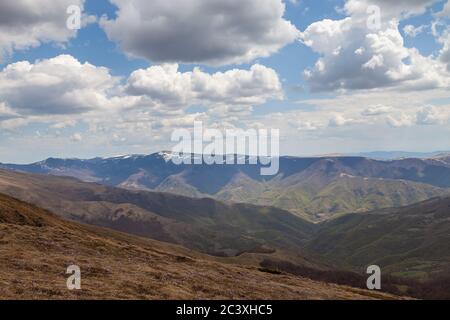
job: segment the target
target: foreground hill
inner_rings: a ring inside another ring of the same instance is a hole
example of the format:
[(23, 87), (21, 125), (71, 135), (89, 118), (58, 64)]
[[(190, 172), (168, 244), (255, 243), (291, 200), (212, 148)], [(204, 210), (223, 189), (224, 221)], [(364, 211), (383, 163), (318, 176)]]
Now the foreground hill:
[[(0, 194), (0, 254), (2, 261), (0, 265), (0, 299), (200, 299), (384, 299), (393, 299), (393, 296), (342, 286), (322, 283), (299, 277), (282, 274), (276, 275), (261, 271), (255, 268), (222, 263), (208, 257), (191, 252), (181, 248), (108, 230), (65, 221), (42, 209)], [(82, 291), (69, 291), (66, 287), (66, 268), (73, 263), (81, 267)]]
[(289, 211), (312, 221), (323, 221), (350, 212), (363, 211), (407, 205), (433, 197), (448, 194), (450, 186), (450, 158), (445, 156), (428, 159), (403, 159), (392, 161), (380, 161), (359, 157), (328, 157), (308, 158), (280, 157), (280, 172), (275, 176), (260, 176), (261, 165), (176, 165), (170, 160), (175, 156), (169, 152), (163, 152), (146, 156), (127, 156), (104, 159), (98, 158), (88, 160), (70, 159), (51, 159), (28, 165), (0, 165), (5, 168), (29, 172), (75, 177), (85, 181), (131, 189), (160, 191), (173, 193), (191, 197), (210, 197), (220, 200), (275, 206)]

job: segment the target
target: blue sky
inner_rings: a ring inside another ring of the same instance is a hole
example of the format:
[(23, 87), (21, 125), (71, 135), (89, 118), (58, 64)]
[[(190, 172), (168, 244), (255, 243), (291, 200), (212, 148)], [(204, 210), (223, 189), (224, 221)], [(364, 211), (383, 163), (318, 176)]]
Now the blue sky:
[[(228, 1), (226, 6), (217, 1), (196, 0), (182, 1), (61, 0), (55, 2), (40, 0), (32, 5), (19, 0), (7, 8), (0, 8), (5, 13), (4, 24), (0, 12), (0, 51), (0, 162), (30, 162), (53, 156), (82, 158), (130, 153), (147, 153), (170, 148), (170, 134), (175, 128), (192, 127), (194, 120), (201, 120), (210, 128), (279, 128), (282, 136), (281, 148), (282, 154), (303, 155), (390, 150), (426, 151), (450, 149), (449, 129), (450, 109), (450, 49), (449, 28), (450, 6), (446, 1), (430, 0), (416, 1), (356, 0), (328, 1), (298, 0)], [(65, 28), (67, 6), (76, 3), (83, 9), (83, 25), (78, 31)], [(374, 6), (380, 9), (380, 24), (370, 29), (366, 23), (372, 16), (366, 11)], [(18, 14), (14, 24), (5, 18)]]

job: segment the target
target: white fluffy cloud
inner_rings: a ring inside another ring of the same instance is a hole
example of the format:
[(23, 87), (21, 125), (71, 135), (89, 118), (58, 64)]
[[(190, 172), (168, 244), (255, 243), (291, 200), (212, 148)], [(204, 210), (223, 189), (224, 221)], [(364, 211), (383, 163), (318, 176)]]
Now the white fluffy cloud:
[(395, 115), (388, 115), (386, 118), (386, 122), (391, 126), (395, 128), (408, 127), (413, 126), (415, 122), (415, 119), (413, 115), (407, 114), (403, 112), (401, 112)]
[(175, 0), (171, 1), (161, 0), (111, 0), (118, 8), (117, 19), (109, 20), (104, 17), (100, 22), (110, 39), (118, 43), (125, 52), (132, 56), (145, 58), (155, 62), (205, 63), (216, 65), (249, 62), (257, 58), (269, 56), (297, 38), (299, 32), (292, 24), (284, 19), (285, 5), (281, 0), (231, 0), (227, 1), (217, 0)]
[(427, 27), (426, 25), (421, 25), (417, 27), (416, 27), (412, 25), (406, 25), (403, 29), (406, 35), (413, 38), (424, 32)]
[(328, 125), (331, 127), (339, 127), (357, 124), (359, 124), (363, 122), (362, 120), (358, 120), (351, 118), (346, 118), (344, 115), (340, 114), (336, 114), (332, 116), (332, 117), (329, 121)]
[(442, 11), (437, 13), (437, 16), (440, 17), (446, 18), (450, 18), (450, 1), (447, 1), (447, 2), (444, 6)]
[(31, 63), (24, 61), (11, 64), (0, 71), (0, 102), (9, 109), (22, 115), (76, 114), (94, 109), (111, 107), (107, 92), (114, 89), (117, 83), (117, 79), (111, 76), (108, 69), (101, 67), (97, 67), (88, 63), (83, 64), (71, 56), (67, 55), (61, 55), (54, 58)]
[(445, 4), (442, 10), (434, 15), (436, 19), (432, 24), (431, 28), (432, 32), (436, 39), (439, 44), (443, 45), (439, 53), (439, 60), (447, 66), (447, 71), (450, 72), (450, 25), (449, 27), (447, 19), (450, 18), (450, 0), (445, 3)]
[[(248, 114), (254, 106), (262, 104), (272, 99), (283, 99), (283, 92), (281, 82), (274, 70), (259, 64), (254, 65), (248, 69), (236, 69), (209, 74), (196, 67), (192, 72), (180, 72), (176, 64), (158, 65), (134, 71), (122, 84), (119, 78), (113, 77), (107, 68), (95, 66), (87, 62), (83, 64), (70, 55), (61, 55), (51, 59), (39, 60), (34, 63), (23, 61), (10, 64), (0, 71), (0, 119), (39, 117), (52, 117), (58, 121), (50, 127), (57, 129), (73, 126), (79, 115), (86, 114), (118, 113), (118, 117), (124, 119), (135, 114), (129, 110), (142, 110), (153, 116), (170, 118), (184, 116), (188, 107), (193, 106), (207, 107), (210, 117), (217, 113), (224, 113), (220, 116)], [(10, 121), (11, 125), (25, 122)]]
[(16, 117), (17, 115), (17, 113), (15, 112), (3, 102), (0, 102), (0, 120), (3, 119), (11, 118), (12, 117)]
[(450, 27), (447, 27), (437, 38), (438, 42), (442, 44), (442, 48), (440, 51), (439, 56), (439, 60), (447, 66), (447, 71), (450, 72)]
[[(350, 136), (360, 136), (369, 131), (380, 134), (379, 139), (388, 138), (386, 130), (407, 129), (415, 138), (415, 130), (421, 130), (427, 127), (428, 133), (433, 130), (438, 131), (448, 127), (450, 118), (450, 107), (448, 103), (433, 105), (434, 101), (439, 100), (444, 101), (448, 100), (449, 94), (444, 88), (427, 91), (411, 91), (387, 90), (369, 91), (365, 90), (341, 93), (329, 98), (321, 98), (298, 101), (303, 107), (299, 110), (282, 114), (284, 118), (294, 122), (296, 127), (304, 131), (316, 131), (317, 135), (322, 137), (327, 134), (331, 136), (339, 130), (345, 130)], [(376, 136), (370, 138), (376, 141)], [(269, 115), (269, 119), (273, 116)]]
[(196, 67), (192, 72), (179, 72), (177, 64), (166, 64), (159, 66), (153, 66), (145, 70), (141, 69), (132, 73), (128, 80), (127, 92), (132, 95), (143, 96), (160, 103), (177, 107), (198, 104), (210, 106), (215, 104), (222, 105), (254, 105), (261, 104), (270, 99), (281, 99), (283, 96), (281, 83), (277, 74), (274, 70), (258, 64), (253, 65), (249, 70), (235, 69), (224, 72), (219, 72), (212, 74), (206, 73)]
[(434, 3), (435, 3), (441, 0), (394, 0), (396, 1), (388, 0), (347, 0), (344, 7), (345, 10), (348, 14), (366, 19), (367, 17), (367, 11), (370, 6), (376, 6), (380, 8), (381, 18), (386, 21), (396, 18), (400, 19), (416, 15), (425, 13), (426, 9)]
[(388, 113), (393, 110), (392, 109), (391, 107), (383, 105), (372, 105), (374, 106), (370, 106), (364, 110), (363, 111), (361, 114), (364, 116), (368, 117), (377, 116), (383, 115)]
[[(273, 99), (283, 99), (283, 92), (281, 82), (274, 70), (259, 64), (254, 65), (248, 69), (236, 69), (209, 74), (196, 67), (190, 72), (180, 72), (176, 64), (155, 65), (146, 69), (135, 70), (126, 80), (113, 77), (108, 69), (81, 62), (69, 55), (61, 55), (54, 58), (37, 61), (33, 63), (23, 61), (10, 64), (0, 71), (0, 128), (9, 132), (20, 133), (21, 128), (38, 123), (46, 125), (48, 132), (41, 132), (40, 138), (61, 139), (63, 135), (70, 142), (93, 142), (90, 136), (112, 137), (117, 137), (110, 141), (119, 147), (123, 144), (132, 141), (145, 141), (158, 135), (162, 139), (170, 137), (170, 130), (179, 126), (191, 127), (195, 119), (208, 123), (233, 121), (238, 122), (249, 116), (254, 107)], [(188, 110), (190, 106), (205, 109), (194, 114)]]
[[(305, 75), (312, 89), (318, 91), (346, 89), (371, 89), (393, 87), (400, 87), (405, 90), (418, 89), (445, 88), (449, 86), (449, 73), (444, 70), (441, 62), (431, 57), (423, 57), (416, 48), (405, 48), (403, 37), (399, 31), (399, 19), (424, 12), (428, 6), (436, 1), (431, 0), (399, 1), (375, 0), (349, 0), (345, 5), (345, 11), (349, 16), (340, 20), (324, 20), (313, 23), (301, 34), (301, 41), (321, 56), (314, 67), (305, 71)], [(367, 13), (368, 5), (378, 5), (381, 10), (381, 22), (378, 28), (373, 28), (367, 23), (371, 13)]]
[(447, 110), (444, 112), (436, 107), (434, 106), (428, 106), (420, 108), (416, 114), (416, 124), (421, 125), (435, 125), (444, 124), (448, 122), (449, 118), (449, 113)]
[(397, 128), (400, 127), (410, 127), (415, 125), (424, 126), (439, 125), (443, 125), (448, 124), (450, 117), (447, 107), (439, 109), (435, 106), (426, 106), (424, 107), (420, 107), (418, 110), (414, 111), (414, 109), (409, 112), (404, 111), (388, 115), (386, 118), (387, 123), (392, 126)]
[(67, 41), (76, 34), (76, 30), (70, 30), (66, 27), (67, 11), (68, 6), (73, 5), (77, 5), (82, 9), (85, 1), (86, 0), (60, 0), (56, 1), (50, 0), (36, 0), (32, 1), (24, 0), (4, 0), (0, 2), (0, 63), (5, 55), (11, 54), (13, 50), (37, 46), (44, 42), (54, 42), (63, 43)]
[(70, 140), (73, 142), (81, 142), (83, 139), (82, 135), (79, 133), (74, 133), (74, 134), (70, 136)]

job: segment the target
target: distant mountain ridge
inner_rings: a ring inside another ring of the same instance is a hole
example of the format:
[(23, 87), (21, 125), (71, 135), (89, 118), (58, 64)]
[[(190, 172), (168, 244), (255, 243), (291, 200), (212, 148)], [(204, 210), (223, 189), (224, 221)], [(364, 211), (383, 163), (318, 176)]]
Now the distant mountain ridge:
[(446, 151), (424, 152), (418, 152), (396, 151), (375, 151), (371, 152), (366, 152), (354, 154), (356, 156), (360, 156), (377, 160), (396, 160), (404, 158), (412, 158), (427, 159), (431, 158), (440, 157), (450, 156), (450, 151)]
[(37, 163), (26, 165), (5, 164), (0, 167), (27, 172), (75, 177), (84, 181), (93, 182), (135, 190), (147, 190), (167, 192), (193, 197), (211, 197), (219, 200), (235, 202), (244, 202), (261, 205), (275, 206), (287, 210), (312, 221), (326, 220), (346, 213), (407, 205), (433, 197), (447, 194), (450, 187), (450, 156), (422, 159), (415, 158), (386, 161), (382, 161), (359, 157), (322, 157), (312, 158), (280, 157), (280, 172), (274, 176), (260, 176), (261, 165), (236, 164), (232, 165), (190, 165), (186, 164), (176, 165), (170, 160), (174, 155), (169, 152), (161, 152), (150, 155), (132, 155), (109, 158), (96, 158), (87, 160), (51, 158)]

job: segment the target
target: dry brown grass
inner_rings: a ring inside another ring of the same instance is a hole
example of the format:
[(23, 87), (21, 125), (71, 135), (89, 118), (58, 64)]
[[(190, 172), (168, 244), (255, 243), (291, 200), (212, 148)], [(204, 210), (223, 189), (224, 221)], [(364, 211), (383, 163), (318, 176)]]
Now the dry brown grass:
[[(256, 268), (222, 263), (205, 255), (198, 254), (176, 246), (128, 235), (105, 229), (65, 221), (43, 210), (0, 194), (0, 299), (7, 299), (393, 299), (389, 295), (319, 282), (284, 274), (273, 274), (261, 271)], [(66, 287), (66, 268), (73, 264), (80, 265), (82, 273), (82, 291), (69, 291)]]

